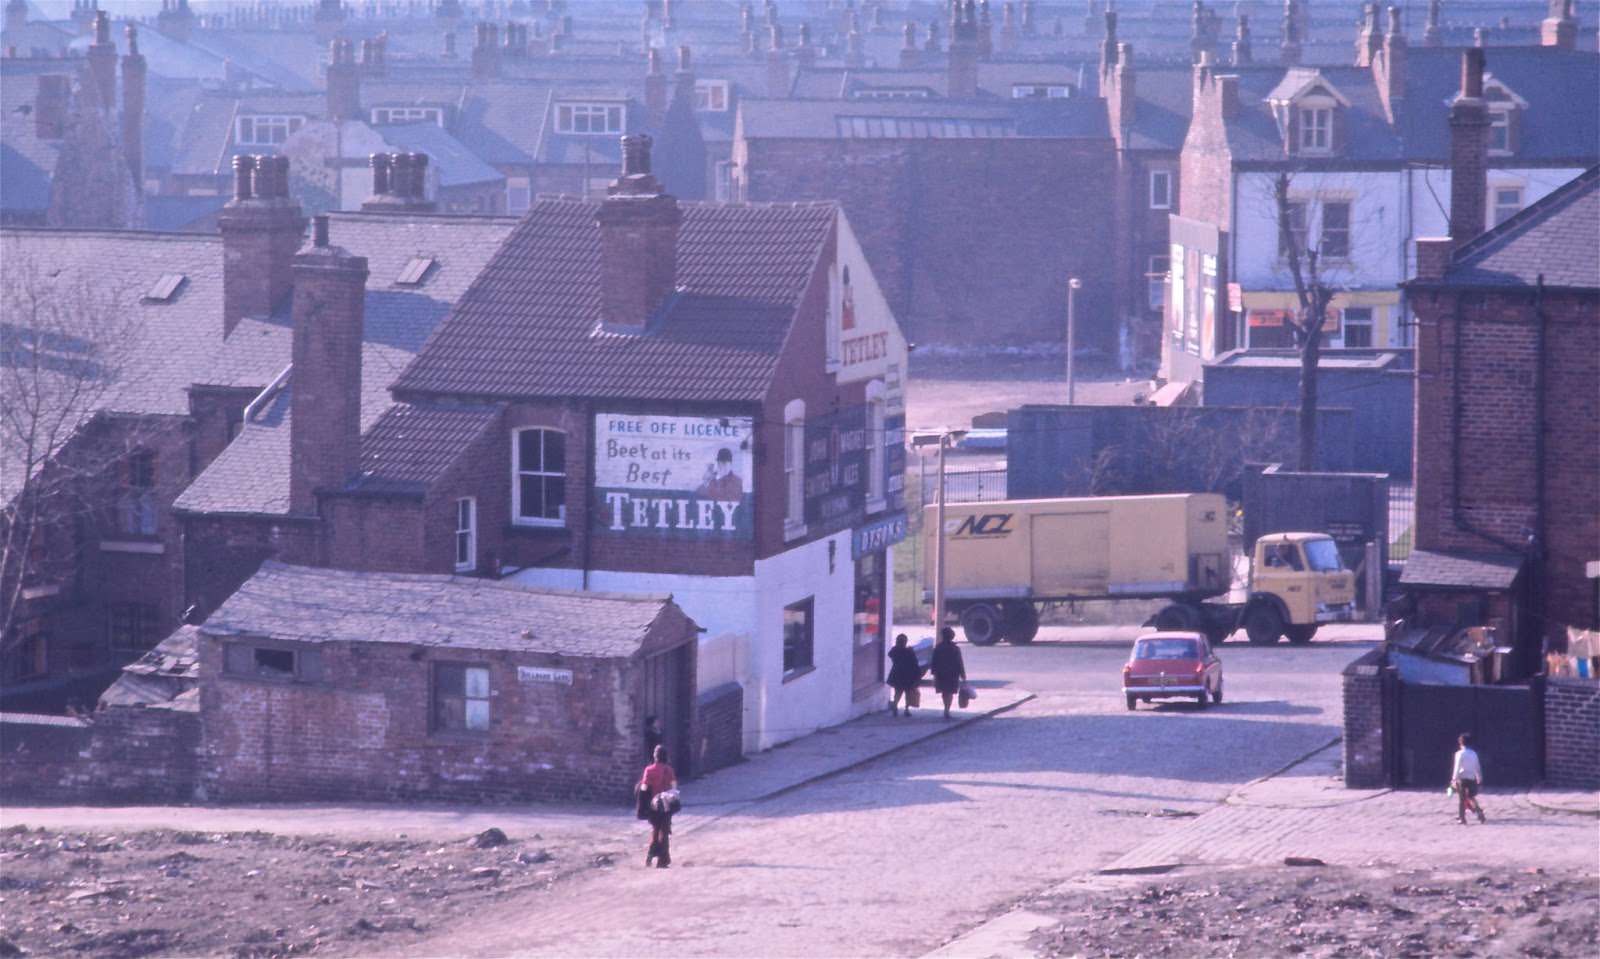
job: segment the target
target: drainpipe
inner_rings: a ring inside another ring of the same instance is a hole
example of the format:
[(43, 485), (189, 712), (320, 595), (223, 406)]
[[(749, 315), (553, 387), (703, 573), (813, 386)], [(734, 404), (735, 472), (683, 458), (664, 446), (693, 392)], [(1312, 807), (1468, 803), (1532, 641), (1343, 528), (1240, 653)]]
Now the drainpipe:
[[(586, 592), (590, 587), (591, 546), (594, 530), (592, 497), (587, 497), (584, 506), (585, 521), (581, 554), (581, 589)], [(586, 459), (588, 475), (588, 485), (592, 486), (594, 481), (596, 456), (595, 445), (595, 421), (593, 400), (588, 400), (581, 406), (586, 423), (587, 450)]]

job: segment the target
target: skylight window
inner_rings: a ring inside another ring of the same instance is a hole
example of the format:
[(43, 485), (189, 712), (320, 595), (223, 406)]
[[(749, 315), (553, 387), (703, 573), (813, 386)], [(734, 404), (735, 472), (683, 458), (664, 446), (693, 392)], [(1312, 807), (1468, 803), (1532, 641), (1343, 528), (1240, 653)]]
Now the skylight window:
[(186, 278), (185, 274), (164, 274), (156, 280), (144, 298), (148, 302), (170, 302), (176, 295), (185, 282)]
[(421, 285), (430, 270), (436, 262), (433, 258), (425, 257), (413, 257), (402, 270), (395, 281), (397, 285), (408, 286), (416, 286)]

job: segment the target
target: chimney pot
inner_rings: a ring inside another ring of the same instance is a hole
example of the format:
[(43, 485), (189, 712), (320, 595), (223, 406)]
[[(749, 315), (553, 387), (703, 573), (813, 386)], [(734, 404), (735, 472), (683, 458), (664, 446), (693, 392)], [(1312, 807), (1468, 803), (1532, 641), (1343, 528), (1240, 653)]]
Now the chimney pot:
[(378, 196), (387, 195), (390, 191), (390, 159), (388, 154), (382, 153), (372, 153), (369, 158), (373, 176), (373, 194)]
[(250, 155), (239, 155), (234, 157), (232, 163), (235, 179), (234, 200), (239, 201), (252, 199), (253, 189), (253, 176), (255, 168), (255, 157)]
[(321, 248), (327, 248), (330, 244), (330, 217), (326, 214), (318, 214), (313, 219), (313, 238), (314, 246)]

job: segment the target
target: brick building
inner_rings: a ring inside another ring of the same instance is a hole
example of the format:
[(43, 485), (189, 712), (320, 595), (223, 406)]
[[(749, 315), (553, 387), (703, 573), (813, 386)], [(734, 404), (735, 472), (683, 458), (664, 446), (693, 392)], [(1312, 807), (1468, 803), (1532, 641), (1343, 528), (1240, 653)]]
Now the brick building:
[(200, 710), (205, 720), (199, 782), (207, 798), (242, 801), (320, 798), (382, 800), (413, 798), (518, 801), (534, 796), (625, 800), (645, 761), (644, 718), (658, 716), (674, 763), (689, 773), (694, 712), (696, 625), (668, 598), (543, 590), (467, 577), (345, 572), (267, 563), (199, 629)]
[(1485, 233), (1470, 228), (1485, 223), (1484, 130), (1481, 102), (1458, 105), (1459, 146), (1451, 202), (1453, 222), (1465, 225), (1466, 237), (1419, 241), (1419, 273), (1406, 287), (1418, 319), (1416, 539), (1402, 581), (1422, 624), (1494, 625), (1504, 645), (1514, 646), (1521, 675), (1539, 671), (1542, 646), (1563, 649), (1567, 628), (1595, 629), (1600, 622), (1595, 583), (1588, 573), (1600, 554), (1600, 415), (1595, 384), (1600, 383), (1600, 266), (1594, 254), (1594, 238), (1600, 234), (1600, 167), (1592, 169)]
[(1193, 116), (1181, 154), (1179, 206), (1170, 222), (1171, 257), (1161, 375), (1173, 381), (1203, 384), (1204, 368), (1230, 350), (1292, 347), (1286, 314), (1299, 308), (1279, 231), (1273, 185), (1281, 174), (1289, 177), (1290, 218), (1302, 246), (1321, 257), (1321, 282), (1335, 291), (1324, 333), (1324, 347), (1335, 349), (1411, 348), (1411, 317), (1400, 284), (1412, 272), (1416, 238), (1449, 230), (1440, 198), (1449, 192), (1449, 105), (1462, 92), (1461, 58), (1473, 49), (1487, 61), (1479, 69), (1489, 128), (1489, 224), (1502, 221), (1600, 160), (1600, 54), (1573, 48), (1570, 33), (1553, 34), (1545, 46), (1456, 49), (1410, 43), (1394, 7), (1384, 28), (1370, 4), (1352, 65), (1303, 65), (1294, 50), (1282, 64), (1204, 62), (1194, 68)]

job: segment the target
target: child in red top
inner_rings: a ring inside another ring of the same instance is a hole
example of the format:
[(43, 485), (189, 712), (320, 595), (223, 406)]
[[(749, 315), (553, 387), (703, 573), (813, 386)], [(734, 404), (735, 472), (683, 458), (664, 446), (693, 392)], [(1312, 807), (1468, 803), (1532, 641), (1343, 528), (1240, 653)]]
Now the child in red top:
[(667, 752), (664, 746), (656, 745), (653, 755), (654, 762), (645, 768), (640, 782), (647, 793), (648, 817), (652, 827), (652, 837), (646, 860), (647, 867), (653, 864), (666, 869), (671, 861), (669, 846), (672, 812), (665, 807), (654, 802), (655, 798), (667, 790), (675, 788), (677, 784), (674, 770), (667, 762)]

